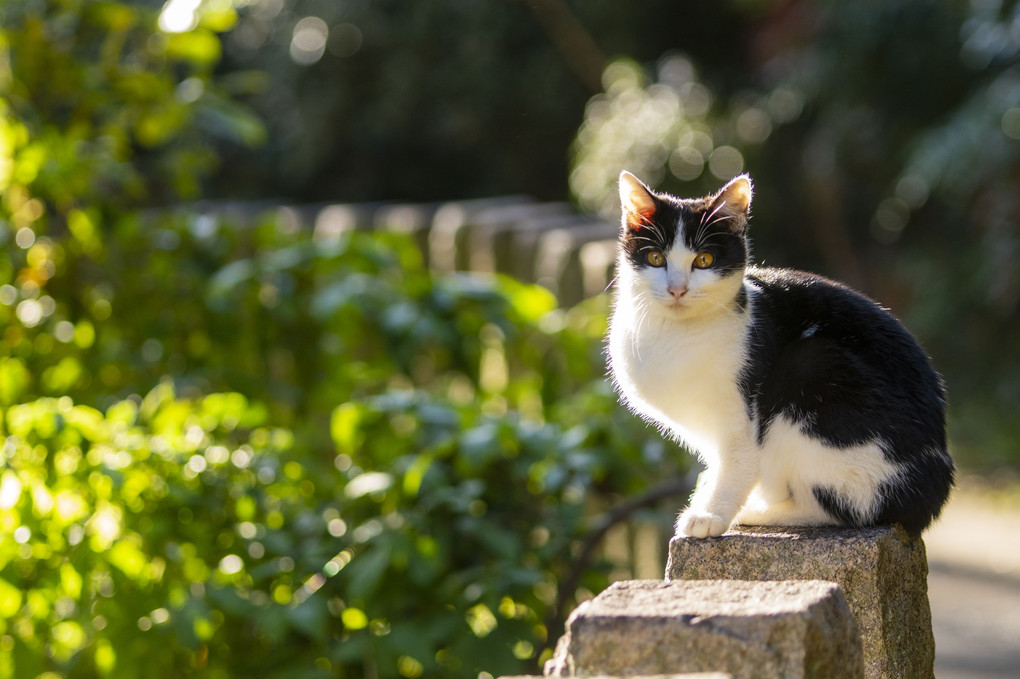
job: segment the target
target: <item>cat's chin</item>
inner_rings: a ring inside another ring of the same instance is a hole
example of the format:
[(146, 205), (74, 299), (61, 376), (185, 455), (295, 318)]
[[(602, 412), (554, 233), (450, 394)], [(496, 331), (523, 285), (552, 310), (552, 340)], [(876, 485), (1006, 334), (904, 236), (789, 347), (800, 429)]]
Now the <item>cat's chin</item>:
[(655, 305), (658, 310), (663, 314), (672, 318), (680, 318), (698, 315), (705, 311), (704, 304), (700, 304), (698, 300), (688, 299), (657, 299)]
[(690, 313), (695, 306), (690, 303), (683, 300), (671, 300), (662, 302), (660, 304), (664, 311), (673, 315), (682, 315)]

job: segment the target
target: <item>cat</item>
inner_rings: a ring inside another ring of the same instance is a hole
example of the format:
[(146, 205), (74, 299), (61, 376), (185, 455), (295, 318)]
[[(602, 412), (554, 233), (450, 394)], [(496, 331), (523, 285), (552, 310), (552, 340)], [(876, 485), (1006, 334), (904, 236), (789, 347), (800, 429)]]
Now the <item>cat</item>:
[(912, 535), (919, 535), (939, 515), (953, 485), (954, 465), (948, 452), (945, 429), (945, 395), (941, 380), (913, 336), (889, 313), (872, 300), (842, 284), (802, 271), (751, 266), (747, 233), (753, 187), (747, 174), (732, 179), (716, 194), (695, 200), (654, 192), (633, 175), (623, 171), (619, 180), (622, 214), (615, 299), (608, 336), (609, 372), (622, 401), (634, 412), (696, 452), (705, 465), (688, 506), (676, 521), (676, 536), (701, 538), (721, 535), (733, 525), (838, 525), (854, 527), (899, 523)]

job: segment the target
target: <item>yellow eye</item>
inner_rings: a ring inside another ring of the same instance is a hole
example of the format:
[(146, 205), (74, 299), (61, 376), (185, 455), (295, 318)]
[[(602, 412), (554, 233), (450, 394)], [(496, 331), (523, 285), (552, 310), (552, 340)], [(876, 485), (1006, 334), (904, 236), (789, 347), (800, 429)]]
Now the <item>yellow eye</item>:
[(704, 252), (697, 254), (694, 260), (694, 268), (704, 269), (708, 268), (714, 263), (714, 256), (708, 252)]
[(654, 267), (663, 267), (666, 263), (666, 259), (663, 253), (657, 250), (651, 250), (646, 255), (646, 259), (649, 264)]

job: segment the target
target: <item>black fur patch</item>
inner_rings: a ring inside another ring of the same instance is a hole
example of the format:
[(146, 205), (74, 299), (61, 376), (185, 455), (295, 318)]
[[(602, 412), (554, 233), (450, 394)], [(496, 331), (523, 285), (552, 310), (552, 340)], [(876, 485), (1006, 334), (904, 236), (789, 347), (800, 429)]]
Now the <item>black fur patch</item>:
[[(880, 440), (885, 458), (902, 469), (899, 479), (883, 488), (878, 523), (900, 522), (911, 533), (920, 533), (938, 514), (948, 496), (954, 473), (945, 438), (945, 398), (942, 383), (913, 337), (900, 323), (873, 301), (844, 286), (818, 276), (795, 271), (772, 269), (749, 269), (745, 277), (752, 285), (751, 306), (753, 315), (748, 358), (739, 380), (747, 409), (756, 420), (758, 442), (762, 443), (774, 419), (782, 415), (798, 423), (805, 434), (840, 449)], [(856, 517), (832, 489), (814, 488), (815, 497), (826, 511), (846, 525), (860, 525), (870, 517)]]
[[(624, 218), (621, 233), (621, 247), (632, 267), (640, 269), (650, 266), (645, 258), (650, 250), (659, 250), (666, 254), (675, 245), (677, 237), (682, 233), (683, 245), (694, 253), (710, 252), (715, 260), (709, 269), (723, 276), (733, 274), (746, 268), (748, 256), (748, 244), (743, 227), (733, 232), (729, 218), (719, 213), (712, 214), (709, 198), (690, 200), (677, 198), (666, 194), (652, 194), (655, 204), (654, 214), (649, 215), (638, 228), (634, 228)], [(686, 226), (681, 230), (681, 224)]]

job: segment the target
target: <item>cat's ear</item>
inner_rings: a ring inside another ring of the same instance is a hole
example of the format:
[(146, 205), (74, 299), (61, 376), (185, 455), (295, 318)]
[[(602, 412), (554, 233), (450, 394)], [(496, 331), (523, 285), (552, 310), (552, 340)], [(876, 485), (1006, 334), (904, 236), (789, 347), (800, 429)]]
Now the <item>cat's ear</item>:
[(619, 178), (619, 189), (624, 221), (628, 228), (636, 230), (649, 223), (654, 216), (656, 208), (656, 204), (650, 189), (646, 186), (635, 176), (627, 171), (622, 171)]
[(734, 178), (723, 187), (716, 195), (712, 197), (709, 212), (717, 215), (727, 220), (731, 231), (738, 232), (745, 228), (748, 218), (753, 189), (749, 175), (743, 174)]

